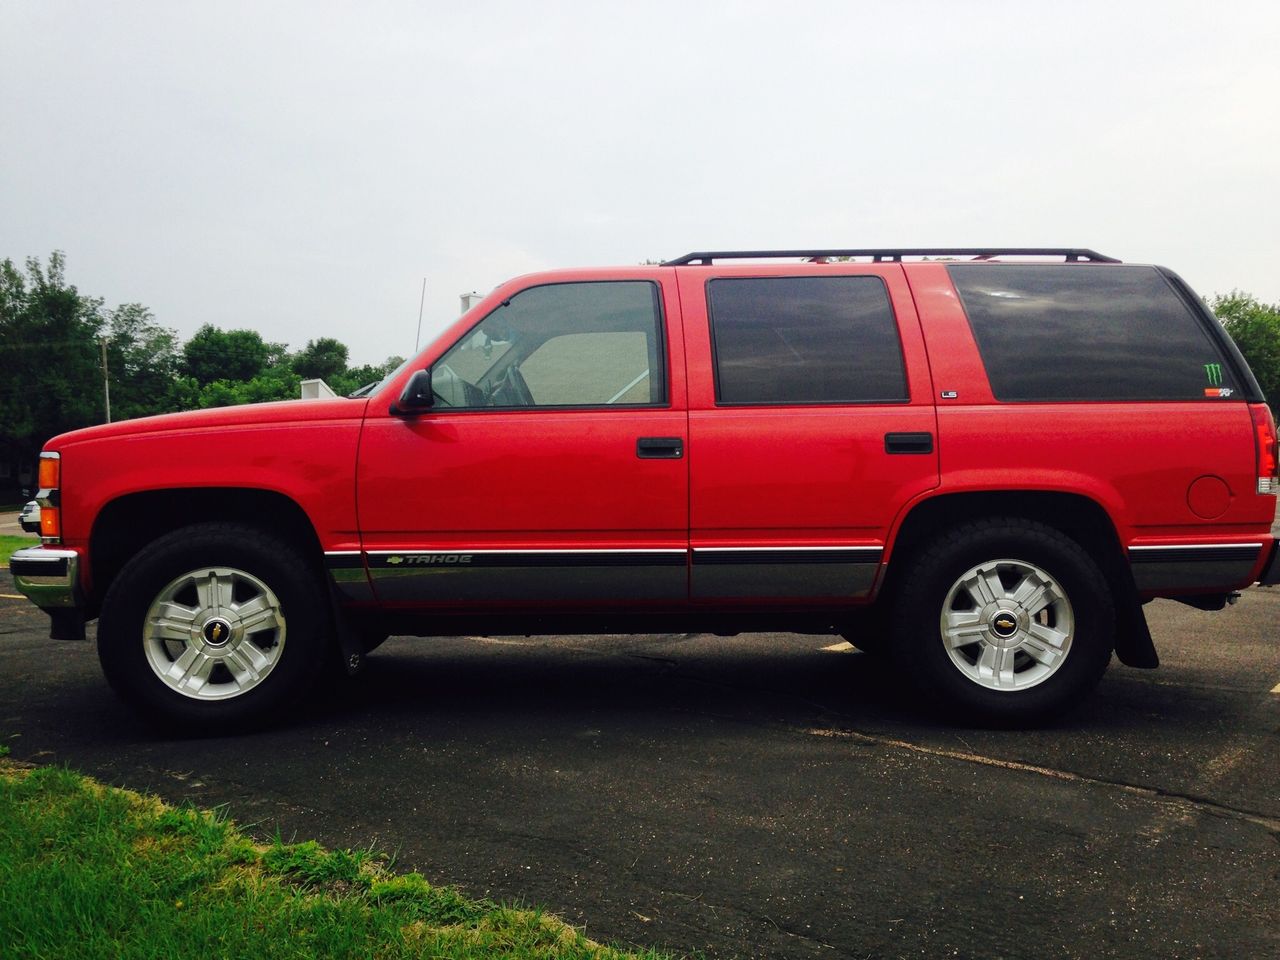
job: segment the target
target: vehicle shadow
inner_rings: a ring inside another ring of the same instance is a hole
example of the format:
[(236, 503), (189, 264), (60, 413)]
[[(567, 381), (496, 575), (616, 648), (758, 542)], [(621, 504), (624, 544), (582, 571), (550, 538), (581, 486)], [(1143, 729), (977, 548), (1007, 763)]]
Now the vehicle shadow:
[[(777, 634), (766, 641), (731, 638), (558, 638), (553, 642), (478, 641), (473, 639), (394, 638), (370, 656), (358, 677), (332, 680), (264, 731), (230, 736), (288, 737), (345, 727), (429, 731), (455, 725), (602, 727), (677, 731), (706, 718), (721, 722), (862, 732), (885, 737), (910, 738), (974, 733), (997, 738), (1052, 736), (1065, 732), (1121, 734), (1146, 730), (1157, 715), (1167, 735), (1198, 732), (1211, 716), (1222, 722), (1228, 707), (1214, 691), (1187, 692), (1180, 687), (1136, 683), (1123, 668), (1112, 667), (1098, 694), (1070, 712), (1032, 731), (1003, 731), (966, 722), (926, 699), (888, 658), (856, 651), (830, 652), (821, 648), (835, 638)], [(102, 683), (95, 662), (65, 670), (48, 694), (67, 701), (44, 713), (43, 721), (68, 739), (122, 744), (222, 738), (226, 730), (181, 731), (153, 725), (122, 704)]]
[[(538, 643), (485, 646), (474, 641), (393, 640), (369, 657), (361, 675), (341, 682), (311, 703), (299, 721), (325, 723), (374, 715), (404, 723), (419, 719), (435, 723), (499, 718), (513, 724), (558, 718), (598, 722), (613, 717), (627, 724), (659, 712), (752, 723), (861, 729), (887, 733), (958, 726), (957, 719), (925, 699), (888, 657), (854, 651), (832, 652), (819, 647), (836, 639), (795, 636), (771, 637), (772, 646), (699, 636), (686, 645), (652, 641), (581, 641), (570, 647)], [(1052, 727), (1092, 725), (1088, 715), (1074, 712), (1053, 723)]]
[(846, 712), (856, 705), (859, 712), (905, 717), (918, 712), (913, 693), (885, 660), (862, 653), (831, 653), (820, 650), (812, 637), (786, 638), (776, 649), (744, 648), (731, 638), (708, 645), (704, 636), (694, 650), (671, 644), (576, 641), (574, 646), (466, 641), (393, 640), (368, 658), (362, 674), (339, 685), (339, 699), (320, 699), (311, 717), (375, 711), (400, 717), (421, 714), (439, 717), (504, 716), (516, 723), (521, 717), (584, 713), (631, 713), (659, 708), (750, 719), (764, 716), (782, 722), (808, 720), (819, 714)]

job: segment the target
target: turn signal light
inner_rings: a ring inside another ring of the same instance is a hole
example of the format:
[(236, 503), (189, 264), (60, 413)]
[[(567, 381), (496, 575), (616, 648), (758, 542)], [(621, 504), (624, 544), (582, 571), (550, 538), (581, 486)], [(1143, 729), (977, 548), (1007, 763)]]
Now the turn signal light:
[(1266, 404), (1250, 404), (1249, 408), (1254, 428), (1257, 470), (1257, 493), (1262, 494), (1274, 494), (1280, 491), (1280, 482), (1278, 478), (1280, 459), (1277, 449), (1277, 435), (1275, 423), (1270, 410)]
[(61, 537), (60, 497), (60, 471), (61, 461), (60, 454), (55, 452), (41, 452), (38, 464), (39, 498), (41, 510), (40, 519), (40, 536), (46, 541), (59, 542)]
[(38, 484), (41, 489), (50, 490), (58, 488), (60, 484), (60, 457), (55, 454), (42, 453), (39, 460), (38, 469)]
[(40, 534), (42, 538), (49, 538), (56, 539), (60, 538), (60, 509), (56, 507), (42, 507), (40, 515)]

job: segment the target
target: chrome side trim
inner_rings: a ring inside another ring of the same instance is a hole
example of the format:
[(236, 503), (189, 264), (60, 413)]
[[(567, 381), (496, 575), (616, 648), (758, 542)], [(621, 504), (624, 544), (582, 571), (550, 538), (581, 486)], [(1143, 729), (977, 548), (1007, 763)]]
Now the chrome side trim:
[(627, 549), (471, 550), (454, 548), (444, 550), (370, 551), (365, 554), (377, 599), (388, 602), (567, 601), (683, 601), (687, 595), (687, 551), (683, 549)]
[(81, 605), (78, 574), (79, 554), (74, 550), (32, 547), (19, 549), (10, 557), (9, 566), (16, 589), (41, 608), (60, 608), (77, 607)]
[(591, 548), (575, 549), (571, 548), (555, 549), (500, 549), (440, 548), (432, 549), (415, 548), (404, 550), (388, 550), (364, 551), (368, 557), (427, 555), (437, 554), (470, 555), (533, 555), (556, 556), (563, 555), (656, 554), (677, 555), (683, 557), (689, 552), (682, 548), (613, 548), (603, 549)]
[(1246, 551), (1256, 552), (1262, 548), (1262, 542), (1249, 542), (1247, 543), (1229, 543), (1207, 544), (1199, 543), (1160, 545), (1138, 545), (1127, 548), (1131, 556), (1138, 555), (1144, 559), (1153, 561), (1180, 551), (1200, 552), (1221, 551), (1242, 555)]
[(884, 550), (874, 546), (765, 546), (746, 547), (490, 549), (450, 548), (327, 552), (325, 562), (338, 589), (355, 600), (354, 585), (363, 583), (366, 569), (376, 599), (388, 602), (559, 601), (680, 601), (688, 599), (690, 567), (693, 598), (856, 598), (870, 593)]

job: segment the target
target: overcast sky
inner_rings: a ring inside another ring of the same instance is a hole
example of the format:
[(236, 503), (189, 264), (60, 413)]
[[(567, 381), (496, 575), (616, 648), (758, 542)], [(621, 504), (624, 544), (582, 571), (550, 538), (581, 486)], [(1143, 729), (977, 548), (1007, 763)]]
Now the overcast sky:
[(298, 349), (311, 337), (333, 336), (350, 345), (353, 363), (412, 352), (423, 278), (427, 285), (423, 342), (458, 313), (458, 295), (538, 268), (639, 262), (704, 249), (824, 246), (1085, 245), (1129, 261), (1167, 264), (1205, 295), (1237, 288), (1280, 302), (1280, 3), (848, 2), (433, 2), (279, 3), (0, 0), (0, 259), (66, 251), (71, 282), (111, 304), (140, 301), (185, 338), (203, 324), (251, 328)]

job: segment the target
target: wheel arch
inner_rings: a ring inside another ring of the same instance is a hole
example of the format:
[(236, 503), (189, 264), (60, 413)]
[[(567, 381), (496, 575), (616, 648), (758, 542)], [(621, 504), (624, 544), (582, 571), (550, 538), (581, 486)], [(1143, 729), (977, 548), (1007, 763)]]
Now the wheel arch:
[(971, 520), (994, 517), (1011, 517), (1036, 521), (1055, 529), (1076, 541), (1095, 559), (1112, 592), (1118, 620), (1114, 648), (1121, 661), (1129, 666), (1154, 667), (1159, 663), (1134, 581), (1116, 526), (1101, 503), (1083, 494), (1057, 491), (1011, 489), (999, 491), (944, 493), (916, 503), (902, 519), (888, 547), (886, 570), (877, 594), (889, 599), (913, 557), (938, 535), (938, 531)]
[(971, 520), (999, 516), (1034, 520), (1059, 530), (1087, 547), (1122, 563), (1123, 555), (1117, 530), (1105, 508), (1095, 500), (1082, 494), (1039, 490), (1003, 490), (994, 491), (943, 493), (918, 502), (911, 507), (898, 526), (890, 545), (890, 562), (904, 551), (908, 555), (932, 538), (938, 529)]
[(252, 525), (273, 533), (297, 545), (305, 556), (313, 558), (319, 571), (322, 554), (319, 538), (309, 517), (296, 501), (276, 491), (253, 488), (216, 487), (163, 489), (126, 494), (106, 503), (95, 519), (90, 537), (89, 554), (92, 583), (89, 601), (91, 610), (96, 610), (112, 581), (127, 562), (147, 545), (165, 534), (190, 524), (221, 521)]

